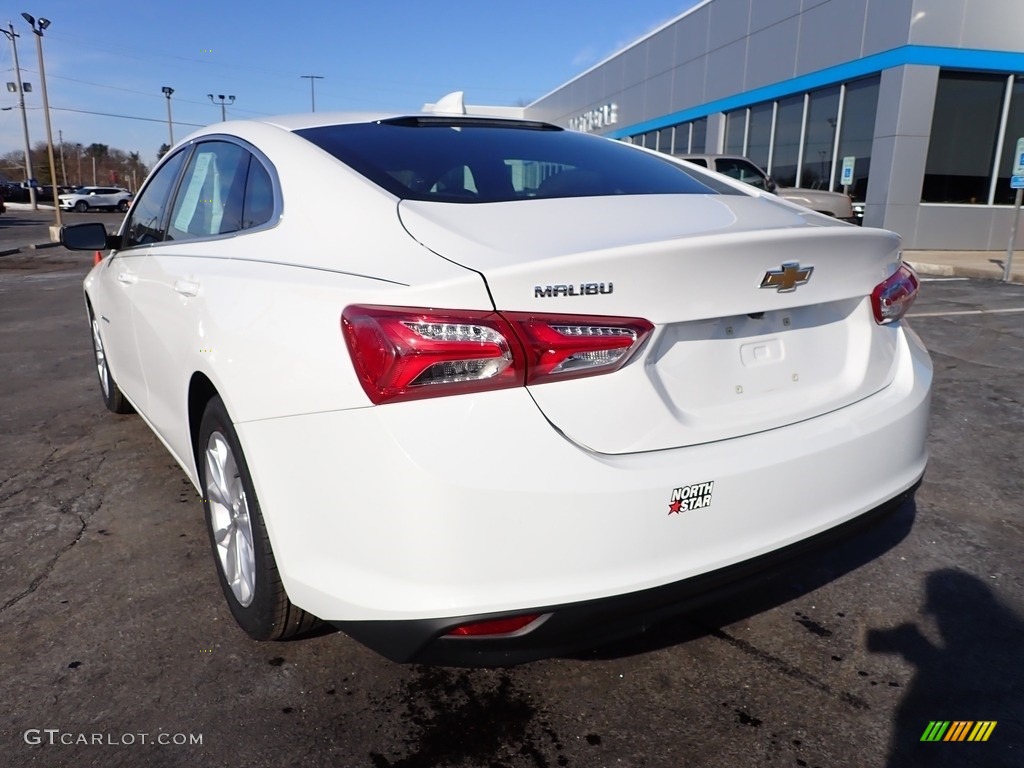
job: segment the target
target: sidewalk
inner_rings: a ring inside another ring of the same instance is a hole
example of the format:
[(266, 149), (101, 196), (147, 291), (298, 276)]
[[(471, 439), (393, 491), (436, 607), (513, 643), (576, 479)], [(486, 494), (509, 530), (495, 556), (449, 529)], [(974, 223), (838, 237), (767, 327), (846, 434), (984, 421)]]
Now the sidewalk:
[[(1006, 256), (1006, 251), (918, 251), (908, 250), (903, 253), (904, 260), (909, 263), (920, 275), (950, 277), (964, 277), (995, 280), (1002, 280)], [(1010, 282), (1024, 284), (1024, 251), (1016, 251), (1013, 256), (1011, 268)]]

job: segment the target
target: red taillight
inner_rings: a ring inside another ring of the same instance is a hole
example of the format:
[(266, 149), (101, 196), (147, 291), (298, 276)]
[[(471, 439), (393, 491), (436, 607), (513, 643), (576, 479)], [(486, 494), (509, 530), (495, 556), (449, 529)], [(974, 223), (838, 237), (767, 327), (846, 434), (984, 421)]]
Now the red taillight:
[(647, 320), (633, 318), (551, 315), (511, 312), (464, 311), (355, 305), (346, 308), (342, 315), (342, 328), (359, 380), (372, 402), (380, 403), (497, 389), (607, 373), (622, 367), (654, 328)]
[(611, 372), (623, 366), (654, 327), (648, 321), (636, 318), (591, 317), (560, 315), (535, 315), (524, 313), (504, 313), (515, 325), (527, 354), (527, 385)]
[(874, 288), (871, 295), (872, 306), (875, 319), (878, 324), (889, 324), (897, 321), (905, 314), (916, 299), (919, 287), (919, 281), (914, 270), (904, 263), (895, 273)]
[(457, 627), (446, 633), (447, 636), (460, 637), (475, 637), (508, 635), (522, 630), (539, 619), (542, 614), (529, 614), (519, 616), (476, 622)]
[(94, 252), (93, 263), (94, 266), (100, 263), (104, 259), (103, 255), (101, 251), (98, 250)]

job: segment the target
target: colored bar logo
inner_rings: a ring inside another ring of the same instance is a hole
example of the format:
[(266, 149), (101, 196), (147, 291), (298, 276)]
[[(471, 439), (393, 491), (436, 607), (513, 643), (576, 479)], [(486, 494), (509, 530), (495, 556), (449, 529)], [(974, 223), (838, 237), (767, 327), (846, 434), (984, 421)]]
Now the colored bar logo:
[(919, 741), (936, 742), (940, 741), (953, 742), (959, 742), (968, 741), (975, 742), (988, 741), (998, 721), (930, 721)]

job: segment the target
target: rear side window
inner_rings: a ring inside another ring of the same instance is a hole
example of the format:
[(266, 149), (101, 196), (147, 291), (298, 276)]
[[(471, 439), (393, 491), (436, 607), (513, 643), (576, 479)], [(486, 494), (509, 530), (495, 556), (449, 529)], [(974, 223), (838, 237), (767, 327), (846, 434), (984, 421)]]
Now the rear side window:
[(213, 141), (197, 144), (184, 174), (171, 214), (167, 234), (169, 241), (206, 237), (238, 231), (241, 227), (241, 219), (250, 154), (240, 146), (229, 142)]
[(750, 163), (742, 159), (726, 158), (721, 158), (716, 161), (716, 171), (760, 189), (767, 189), (764, 175)]
[(539, 198), (655, 194), (711, 194), (720, 191), (659, 156), (638, 151), (624, 144), (538, 123), (495, 120), (421, 117), (303, 129), (295, 133), (325, 150), (398, 198), (452, 202), (496, 202)]

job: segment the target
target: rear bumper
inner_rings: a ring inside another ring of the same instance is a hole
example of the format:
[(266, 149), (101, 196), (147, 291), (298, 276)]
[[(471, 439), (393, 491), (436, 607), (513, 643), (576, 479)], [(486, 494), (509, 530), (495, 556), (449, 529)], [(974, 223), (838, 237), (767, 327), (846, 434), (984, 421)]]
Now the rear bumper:
[[(547, 649), (573, 646), (577, 635), (594, 625), (589, 615), (623, 612), (622, 625), (633, 628), (664, 611), (674, 611), (710, 580), (823, 534), (903, 496), (922, 477), (927, 459), (925, 444), (932, 373), (927, 354), (909, 330), (901, 336), (894, 382), (873, 396), (820, 417), (744, 437), (671, 450), (613, 456), (587, 452), (551, 429), (524, 388), (236, 424), (250, 467), (258, 467), (254, 481), (285, 587), (294, 603), (396, 658), (440, 657), (451, 643), (480, 643), (472, 640), (431, 641), (468, 618), (559, 610), (530, 634)], [(493, 658), (510, 663), (503, 649)]]
[[(919, 483), (860, 517), (804, 540), (747, 561), (667, 585), (628, 594), (564, 605), (537, 607), (523, 611), (422, 620), (333, 622), (339, 629), (394, 662), (458, 666), (506, 666), (593, 649), (641, 633), (656, 624), (717, 601), (748, 588), (762, 585), (766, 578), (798, 567), (801, 560), (831, 549), (842, 541), (856, 537), (911, 501)], [(532, 631), (495, 638), (445, 637), (449, 631), (464, 624), (525, 614), (542, 614), (545, 618)]]

